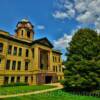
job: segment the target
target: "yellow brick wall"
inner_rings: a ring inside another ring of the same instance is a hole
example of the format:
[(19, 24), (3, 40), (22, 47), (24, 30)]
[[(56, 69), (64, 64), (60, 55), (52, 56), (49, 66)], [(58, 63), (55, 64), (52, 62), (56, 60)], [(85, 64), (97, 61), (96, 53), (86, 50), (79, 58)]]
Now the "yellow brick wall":
[[(0, 84), (3, 84), (4, 80), (4, 77), (2, 76), (9, 76), (9, 84), (11, 80), (11, 76), (14, 76), (15, 78), (15, 83), (16, 81), (16, 77), (19, 76), (20, 76), (21, 80), (21, 82), (24, 82), (25, 80), (25, 76), (29, 76), (28, 81), (29, 84), (36, 84), (36, 75), (39, 71), (40, 70), (39, 67), (39, 53), (38, 55), (39, 51), (39, 48), (49, 51), (49, 52), (50, 60), (49, 58), (50, 63), (50, 67), (49, 72), (53, 72), (53, 66), (57, 66), (58, 71), (56, 72), (58, 76), (58, 80), (62, 79), (60, 78), (61, 76), (63, 80), (64, 76), (62, 70), (60, 73), (59, 70), (59, 64), (60, 66), (62, 65), (62, 61), (60, 59), (60, 63), (59, 60), (59, 56), (60, 58), (61, 59), (61, 55), (59, 54), (53, 53), (51, 48), (48, 48), (48, 47), (37, 44), (36, 44), (31, 47), (27, 45), (15, 42), (5, 39), (0, 38), (0, 43), (1, 41), (4, 45), (3, 46), (3, 53), (0, 55), (4, 55), (4, 57), (1, 62), (0, 67)], [(15, 59), (16, 63), (16, 67), (18, 63), (17, 62), (20, 61), (21, 61), (21, 69), (20, 71), (16, 70), (18, 69), (14, 70), (11, 69), (12, 65), (12, 61), (14, 61)], [(6, 64), (7, 59), (11, 61), (10, 68), (10, 70), (5, 70)], [(29, 60), (30, 61), (29, 66), (29, 70), (25, 71), (25, 60)], [(12, 45), (12, 53), (10, 56), (8, 53), (8, 45)], [(15, 56), (13, 55), (14, 47), (14, 46), (17, 47), (17, 55)], [(22, 56), (18, 56), (19, 48), (22, 48)], [(27, 58), (25, 55), (26, 49), (30, 50), (29, 51), (29, 55)], [(57, 62), (53, 62), (53, 56), (57, 58)], [(32, 52), (32, 48), (34, 48), (34, 57), (31, 55), (33, 55)], [(31, 77), (33, 77), (33, 82), (31, 82)]]
[[(27, 37), (27, 30), (25, 28), (21, 28), (20, 31), (19, 29), (16, 35), (19, 39), (20, 38), (28, 40), (32, 40), (33, 38), (33, 33), (31, 31), (30, 38)], [(23, 33), (23, 37), (21, 34), (22, 30), (24, 34)]]
[[(53, 64), (52, 62), (52, 67), (55, 67), (55, 69), (56, 70), (56, 66), (57, 67), (57, 71), (54, 72), (58, 73), (57, 74), (58, 78), (58, 80), (64, 79), (64, 74), (62, 68), (63, 70), (62, 66), (62, 62), (61, 55), (53, 52), (52, 59)], [(56, 61), (54, 61), (53, 62), (53, 58), (55, 59), (56, 57)], [(59, 65), (61, 68), (60, 72), (59, 70)], [(59, 60), (60, 57), (60, 62)]]

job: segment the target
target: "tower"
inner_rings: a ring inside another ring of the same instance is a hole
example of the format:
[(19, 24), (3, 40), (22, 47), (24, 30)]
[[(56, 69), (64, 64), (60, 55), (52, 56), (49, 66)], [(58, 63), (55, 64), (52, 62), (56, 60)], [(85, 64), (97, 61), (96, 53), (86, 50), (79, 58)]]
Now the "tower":
[(15, 36), (21, 39), (32, 41), (33, 39), (34, 33), (33, 26), (28, 20), (24, 19), (23, 19), (19, 22), (18, 23), (16, 26), (16, 31), (15, 29), (16, 33)]

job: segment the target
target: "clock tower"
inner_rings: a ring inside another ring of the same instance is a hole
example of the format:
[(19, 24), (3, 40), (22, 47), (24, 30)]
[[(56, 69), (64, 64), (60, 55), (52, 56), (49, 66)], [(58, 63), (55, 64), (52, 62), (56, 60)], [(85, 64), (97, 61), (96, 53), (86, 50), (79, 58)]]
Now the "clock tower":
[(32, 41), (33, 39), (34, 33), (33, 26), (28, 20), (24, 19), (23, 19), (19, 22), (18, 23), (16, 26), (16, 31), (15, 29), (16, 33), (15, 36), (21, 39)]

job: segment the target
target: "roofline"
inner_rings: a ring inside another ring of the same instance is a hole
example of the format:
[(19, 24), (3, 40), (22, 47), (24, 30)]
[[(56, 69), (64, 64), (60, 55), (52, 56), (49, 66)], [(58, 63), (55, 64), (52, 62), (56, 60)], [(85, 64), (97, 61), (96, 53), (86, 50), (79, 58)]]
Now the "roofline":
[(34, 26), (30, 21), (26, 22), (19, 21), (16, 26), (17, 28), (18, 24), (22, 23), (20, 24), (25, 23), (30, 23), (33, 29), (34, 27)]
[[(25, 44), (29, 46), (31, 46), (35, 44), (38, 44), (46, 46), (50, 48), (53, 48), (53, 46), (50, 42), (46, 37), (36, 40), (33, 41), (29, 43), (30, 42), (23, 41), (13, 37), (10, 36), (12, 35), (7, 36), (9, 35), (0, 34), (0, 37), (2, 37), (9, 40), (20, 43)], [(44, 44), (39, 42), (40, 40), (44, 40), (45, 39), (49, 42), (50, 46), (48, 46)]]
[(53, 49), (52, 52), (62, 55), (62, 53), (60, 51), (56, 50)]
[[(41, 40), (47, 40), (50, 45), (51, 48), (53, 48), (54, 46), (52, 44), (46, 37), (38, 39), (32, 42), (32, 44), (38, 43), (38, 44), (45, 45), (46, 47), (47, 45), (40, 43)], [(48, 46), (49, 47), (49, 46)]]
[(3, 33), (11, 34), (9, 32), (5, 31), (0, 29), (0, 32), (5, 32)]
[(1, 34), (0, 33), (0, 37), (2, 37), (6, 39), (8, 39), (12, 41), (22, 43), (28, 45), (29, 45), (31, 44), (25, 41), (20, 40), (13, 37), (6, 35), (8, 36)]

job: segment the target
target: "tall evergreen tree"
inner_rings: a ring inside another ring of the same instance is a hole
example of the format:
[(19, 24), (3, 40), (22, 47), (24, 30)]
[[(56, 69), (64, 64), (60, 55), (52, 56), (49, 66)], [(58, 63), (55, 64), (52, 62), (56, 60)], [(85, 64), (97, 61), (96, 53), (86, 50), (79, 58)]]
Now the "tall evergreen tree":
[(64, 82), (65, 88), (72, 90), (81, 91), (85, 90), (86, 91), (94, 90), (95, 89), (100, 88), (100, 39), (98, 35), (94, 30), (88, 29), (81, 29), (77, 31), (73, 37), (71, 43), (70, 41), (70, 45), (68, 49), (67, 47), (68, 55), (67, 53), (67, 58), (68, 58), (65, 65), (66, 66), (65, 75), (65, 84)]

